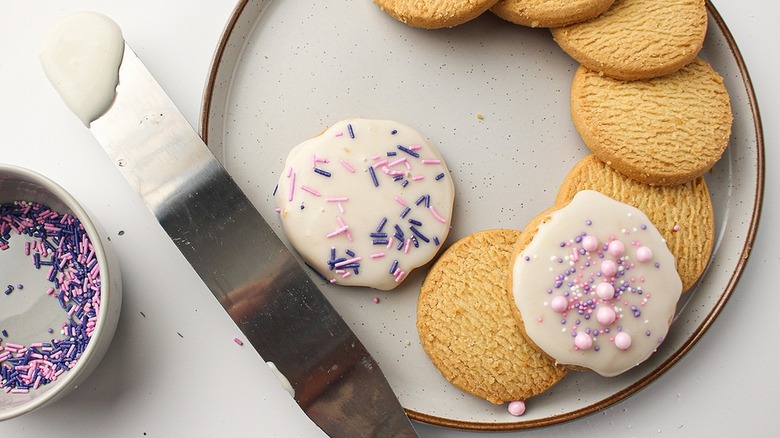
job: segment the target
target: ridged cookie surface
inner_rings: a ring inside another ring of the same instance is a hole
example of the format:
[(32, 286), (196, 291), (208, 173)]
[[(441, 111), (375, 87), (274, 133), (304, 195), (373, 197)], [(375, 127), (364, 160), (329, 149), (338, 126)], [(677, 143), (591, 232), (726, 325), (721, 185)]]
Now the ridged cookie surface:
[(501, 0), (490, 9), (493, 13), (505, 20), (524, 26), (549, 28), (566, 26), (593, 18), (604, 12), (613, 4), (615, 0)]
[(553, 37), (563, 50), (576, 60), (590, 69), (614, 78), (628, 80), (643, 79), (665, 75), (674, 72), (693, 60), (702, 47), (707, 27), (707, 14), (704, 0), (616, 0), (612, 7), (595, 19), (552, 30)]
[(464, 391), (497, 404), (510, 401), (523, 400), (543, 392), (563, 377), (566, 372), (564, 368), (556, 366), (552, 360), (529, 344), (519, 330), (512, 313), (510, 296), (507, 290), (509, 271), (509, 259), (520, 231), (497, 229), (478, 232), (462, 238), (445, 251), (426, 276), (418, 301), (417, 325), (421, 343), (432, 362), (446, 379)]
[(709, 262), (714, 246), (714, 212), (706, 183), (702, 177), (682, 185), (663, 187), (654, 187), (629, 179), (612, 169), (593, 155), (589, 155), (573, 167), (560, 186), (556, 199), (556, 205), (561, 205), (569, 202), (575, 194), (583, 190), (596, 190), (614, 199), (638, 208), (646, 214), (667, 241), (667, 246), (677, 260), (677, 270), (683, 284), (683, 291), (689, 290), (703, 274)]
[(497, 0), (374, 0), (375, 4), (379, 6), (383, 11), (398, 20), (412, 27), (430, 29), (453, 27), (462, 24), (475, 18), (487, 10), (497, 2)]
[(686, 67), (668, 76), (641, 81), (620, 81), (602, 76), (582, 66), (576, 71), (571, 88), (571, 114), (575, 127), (590, 150), (616, 170), (638, 181), (653, 185), (671, 185), (685, 183), (705, 173), (718, 161), (728, 144), (733, 120), (729, 96), (722, 79), (705, 61), (697, 59)]

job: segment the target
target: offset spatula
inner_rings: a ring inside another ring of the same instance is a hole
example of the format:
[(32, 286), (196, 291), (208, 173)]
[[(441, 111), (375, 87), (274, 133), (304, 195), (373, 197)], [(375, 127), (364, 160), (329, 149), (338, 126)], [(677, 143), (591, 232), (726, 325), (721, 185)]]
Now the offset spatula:
[(91, 123), (90, 130), (195, 270), (265, 361), (272, 362), (291, 383), (296, 401), (310, 418), (330, 436), (417, 436), (412, 426), (376, 362), (308, 276), (147, 70), (133, 51), (125, 43), (115, 100), (106, 113)]

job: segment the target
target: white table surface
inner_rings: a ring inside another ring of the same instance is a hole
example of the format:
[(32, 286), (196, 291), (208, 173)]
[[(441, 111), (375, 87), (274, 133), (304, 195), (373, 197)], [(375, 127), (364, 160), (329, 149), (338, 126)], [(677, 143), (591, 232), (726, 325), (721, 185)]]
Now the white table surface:
[[(323, 435), (284, 393), (253, 348), (231, 342), (242, 335), (138, 199), (86, 128), (67, 110), (42, 73), (36, 56), (43, 36), (51, 25), (70, 12), (94, 9), (118, 21), (128, 41), (193, 126), (198, 124), (202, 94), (215, 47), (234, 5), (232, 1), (186, 0), (155, 1), (53, 0), (31, 2), (0, 0), (0, 161), (24, 166), (47, 175), (70, 191), (105, 227), (120, 258), (125, 288), (124, 309), (113, 345), (91, 379), (63, 400), (25, 416), (0, 423), (0, 436), (160, 437), (181, 436), (319, 436)], [(777, 78), (780, 4), (773, 0), (712, 0), (739, 44), (758, 96), (766, 147), (766, 190), (761, 227), (749, 262), (735, 293), (711, 329), (684, 359), (646, 389), (602, 412), (558, 426), (500, 436), (729, 436), (776, 436), (780, 429), (776, 404), (780, 398), (780, 349), (776, 340), (777, 326), (769, 315), (778, 299), (772, 275), (780, 270), (780, 229), (775, 225), (780, 215), (780, 161), (775, 146), (780, 139), (780, 82)], [(414, 423), (422, 437), (480, 435)]]

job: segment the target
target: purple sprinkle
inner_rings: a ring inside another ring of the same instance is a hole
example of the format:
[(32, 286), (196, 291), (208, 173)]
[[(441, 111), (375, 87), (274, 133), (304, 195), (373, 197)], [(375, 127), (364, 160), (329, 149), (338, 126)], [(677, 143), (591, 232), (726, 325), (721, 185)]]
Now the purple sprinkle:
[(590, 220), (586, 220), (585, 222), (588, 226), (592, 225), (592, 221)]
[[(369, 236), (373, 238), (387, 238), (389, 234), (385, 233), (373, 232), (375, 233), (370, 233), (370, 235)], [(355, 254), (351, 255), (354, 256), (354, 255)]]
[(445, 174), (443, 173), (438, 173), (440, 174), (436, 175), (435, 180), (437, 180), (437, 181), (445, 177)]
[(386, 156), (390, 157), (395, 156), (398, 154), (394, 151), (388, 151), (386, 154)]
[(402, 145), (397, 145), (397, 148), (402, 151), (416, 158), (420, 158), (420, 154)]
[(382, 232), (382, 231), (384, 227), (387, 222), (387, 217), (383, 217), (380, 221), (380, 222), (376, 229), (376, 232)]
[(395, 273), (398, 268), (398, 264), (399, 264), (398, 260), (394, 260), (392, 264), (389, 272), (391, 275)]
[(414, 225), (418, 226), (422, 226), (422, 222), (419, 221), (415, 219), (409, 219), (408, 222)]
[(435, 245), (438, 246), (440, 245), (440, 241), (438, 237), (436, 236), (434, 236), (433, 239), (432, 239)]
[(424, 202), (426, 197), (425, 195), (421, 195), (415, 202), (415, 205), (419, 205), (418, 206), (423, 202)]
[(355, 137), (355, 136), (352, 125), (350, 124), (348, 124), (347, 127), (350, 138), (354, 139)]
[(396, 135), (398, 131), (395, 129), (394, 128), (391, 132), (391, 135)]
[(431, 242), (430, 241), (429, 239), (413, 226), (410, 226), (409, 228), (415, 236), (427, 243)]
[(368, 168), (374, 187), (379, 187), (379, 182), (377, 178), (376, 174), (373, 168), (374, 167), (369, 166)]
[(407, 214), (411, 211), (411, 208), (407, 207), (403, 210), (403, 211), (400, 216), (401, 218), (405, 218)]
[(330, 177), (332, 176), (331, 173), (323, 169), (316, 167), (314, 168), (314, 172), (321, 175), (326, 177)]

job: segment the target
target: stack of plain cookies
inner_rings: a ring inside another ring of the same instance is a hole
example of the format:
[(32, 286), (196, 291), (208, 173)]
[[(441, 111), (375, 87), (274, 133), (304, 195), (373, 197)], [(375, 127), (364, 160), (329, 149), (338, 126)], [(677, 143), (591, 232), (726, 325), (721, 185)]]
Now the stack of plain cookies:
[(423, 284), (418, 302), (417, 326), (423, 348), (444, 377), (462, 390), (496, 404), (525, 400), (547, 390), (569, 372), (583, 369), (561, 365), (526, 336), (513, 297), (511, 267), (520, 251), (534, 238), (539, 226), (551, 213), (566, 206), (580, 191), (593, 190), (643, 211), (661, 234), (674, 257), (684, 292), (692, 289), (707, 268), (714, 246), (714, 212), (704, 175), (719, 160), (730, 140), (732, 118), (730, 99), (722, 78), (708, 63), (697, 57), (707, 32), (707, 11), (703, 0), (373, 0), (385, 12), (410, 26), (431, 29), (458, 26), (488, 11), (517, 25), (548, 28), (557, 44), (580, 64), (571, 85), (571, 117), (578, 132), (591, 153), (574, 166), (562, 182), (554, 204), (530, 221), (525, 230), (490, 229), (469, 235), (451, 245), (432, 267)]

